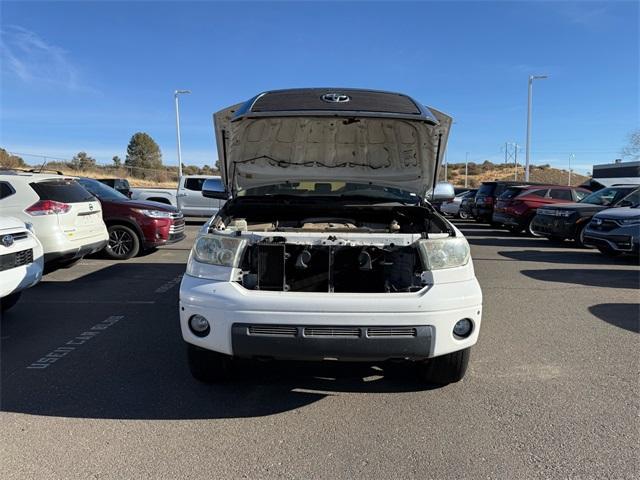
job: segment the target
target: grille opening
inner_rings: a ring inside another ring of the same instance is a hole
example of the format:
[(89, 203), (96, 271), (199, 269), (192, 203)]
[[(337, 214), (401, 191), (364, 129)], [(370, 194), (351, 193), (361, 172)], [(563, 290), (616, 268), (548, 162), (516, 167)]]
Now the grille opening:
[(361, 329), (357, 327), (325, 327), (321, 326), (319, 327), (305, 327), (303, 330), (303, 335), (306, 337), (352, 337), (359, 338), (361, 335)]
[(252, 325), (248, 327), (248, 332), (250, 335), (273, 336), (278, 336), (293, 337), (297, 336), (298, 331), (297, 327), (293, 326), (279, 325)]
[(367, 330), (367, 336), (371, 338), (372, 337), (417, 337), (417, 329), (414, 327), (368, 327)]

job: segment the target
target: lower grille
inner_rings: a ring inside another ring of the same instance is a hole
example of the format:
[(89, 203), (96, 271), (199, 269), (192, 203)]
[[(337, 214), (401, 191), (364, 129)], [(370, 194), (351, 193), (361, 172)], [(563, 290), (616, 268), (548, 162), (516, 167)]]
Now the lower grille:
[(367, 330), (367, 337), (417, 337), (417, 329), (413, 327), (369, 327)]
[(361, 329), (357, 327), (305, 327), (303, 331), (304, 337), (355, 337), (357, 338), (361, 336)]
[(295, 337), (297, 334), (297, 329), (295, 326), (275, 325), (252, 325), (248, 327), (248, 333), (251, 335), (274, 336)]
[(3, 255), (0, 256), (0, 271), (8, 270), (14, 268), (21, 266), (27, 265), (33, 262), (33, 253), (32, 249), (28, 249), (14, 253)]

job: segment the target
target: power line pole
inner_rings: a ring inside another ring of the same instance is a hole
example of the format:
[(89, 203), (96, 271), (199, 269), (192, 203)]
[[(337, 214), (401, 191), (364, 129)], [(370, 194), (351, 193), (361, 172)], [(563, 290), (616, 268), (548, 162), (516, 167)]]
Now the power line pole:
[(181, 94), (187, 94), (192, 93), (188, 90), (175, 90), (174, 93), (175, 108), (176, 120), (176, 129), (177, 145), (178, 167), (178, 173), (179, 177), (182, 177), (182, 170), (181, 147), (180, 124), (179, 111), (179, 103), (178, 96)]
[(514, 181), (517, 181), (517, 175), (518, 163), (517, 158), (518, 148), (518, 144), (514, 142)]
[(508, 147), (509, 143), (507, 142), (505, 142), (505, 166), (508, 162)]

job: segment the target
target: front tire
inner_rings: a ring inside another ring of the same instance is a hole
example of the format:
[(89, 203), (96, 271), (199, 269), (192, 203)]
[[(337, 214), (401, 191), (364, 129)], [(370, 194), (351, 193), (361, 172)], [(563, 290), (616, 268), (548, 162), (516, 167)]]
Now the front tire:
[(584, 235), (586, 227), (588, 223), (589, 222), (584, 222), (586, 223), (579, 227), (574, 238), (575, 244), (579, 247), (585, 247), (584, 242)]
[(423, 380), (429, 384), (444, 385), (460, 381), (464, 376), (468, 367), (470, 355), (470, 348), (462, 350), (430, 359), (420, 365), (420, 375)]
[(533, 219), (534, 221), (533, 217), (527, 224), (526, 230), (529, 235), (533, 237), (541, 237), (544, 235), (535, 232), (533, 228)]
[(124, 260), (129, 259), (137, 255), (140, 250), (140, 240), (137, 234), (129, 227), (122, 225), (113, 225), (108, 227), (109, 239), (108, 244), (105, 248), (106, 255), (116, 260)]
[(0, 311), (4, 313), (6, 311), (13, 307), (18, 301), (20, 297), (22, 292), (16, 292), (0, 299)]
[(469, 218), (470, 218), (468, 213), (464, 211), (460, 210), (458, 213), (459, 218), (465, 220)]
[(191, 374), (197, 380), (201, 382), (210, 384), (224, 381), (232, 378), (232, 370), (233, 360), (230, 356), (200, 348), (191, 344), (187, 344), (187, 349), (188, 363)]

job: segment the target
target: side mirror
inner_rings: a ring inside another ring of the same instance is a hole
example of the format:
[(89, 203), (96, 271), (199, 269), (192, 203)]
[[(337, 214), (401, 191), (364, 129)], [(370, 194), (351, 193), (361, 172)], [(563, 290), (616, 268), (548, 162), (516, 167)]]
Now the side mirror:
[(220, 179), (216, 178), (206, 179), (202, 186), (202, 195), (207, 198), (212, 198), (216, 199), (229, 200), (229, 195), (222, 183)]
[(440, 182), (436, 184), (436, 185), (434, 190), (427, 195), (427, 200), (431, 202), (442, 202), (451, 200), (455, 198), (455, 192), (454, 188), (452, 184), (447, 182)]

